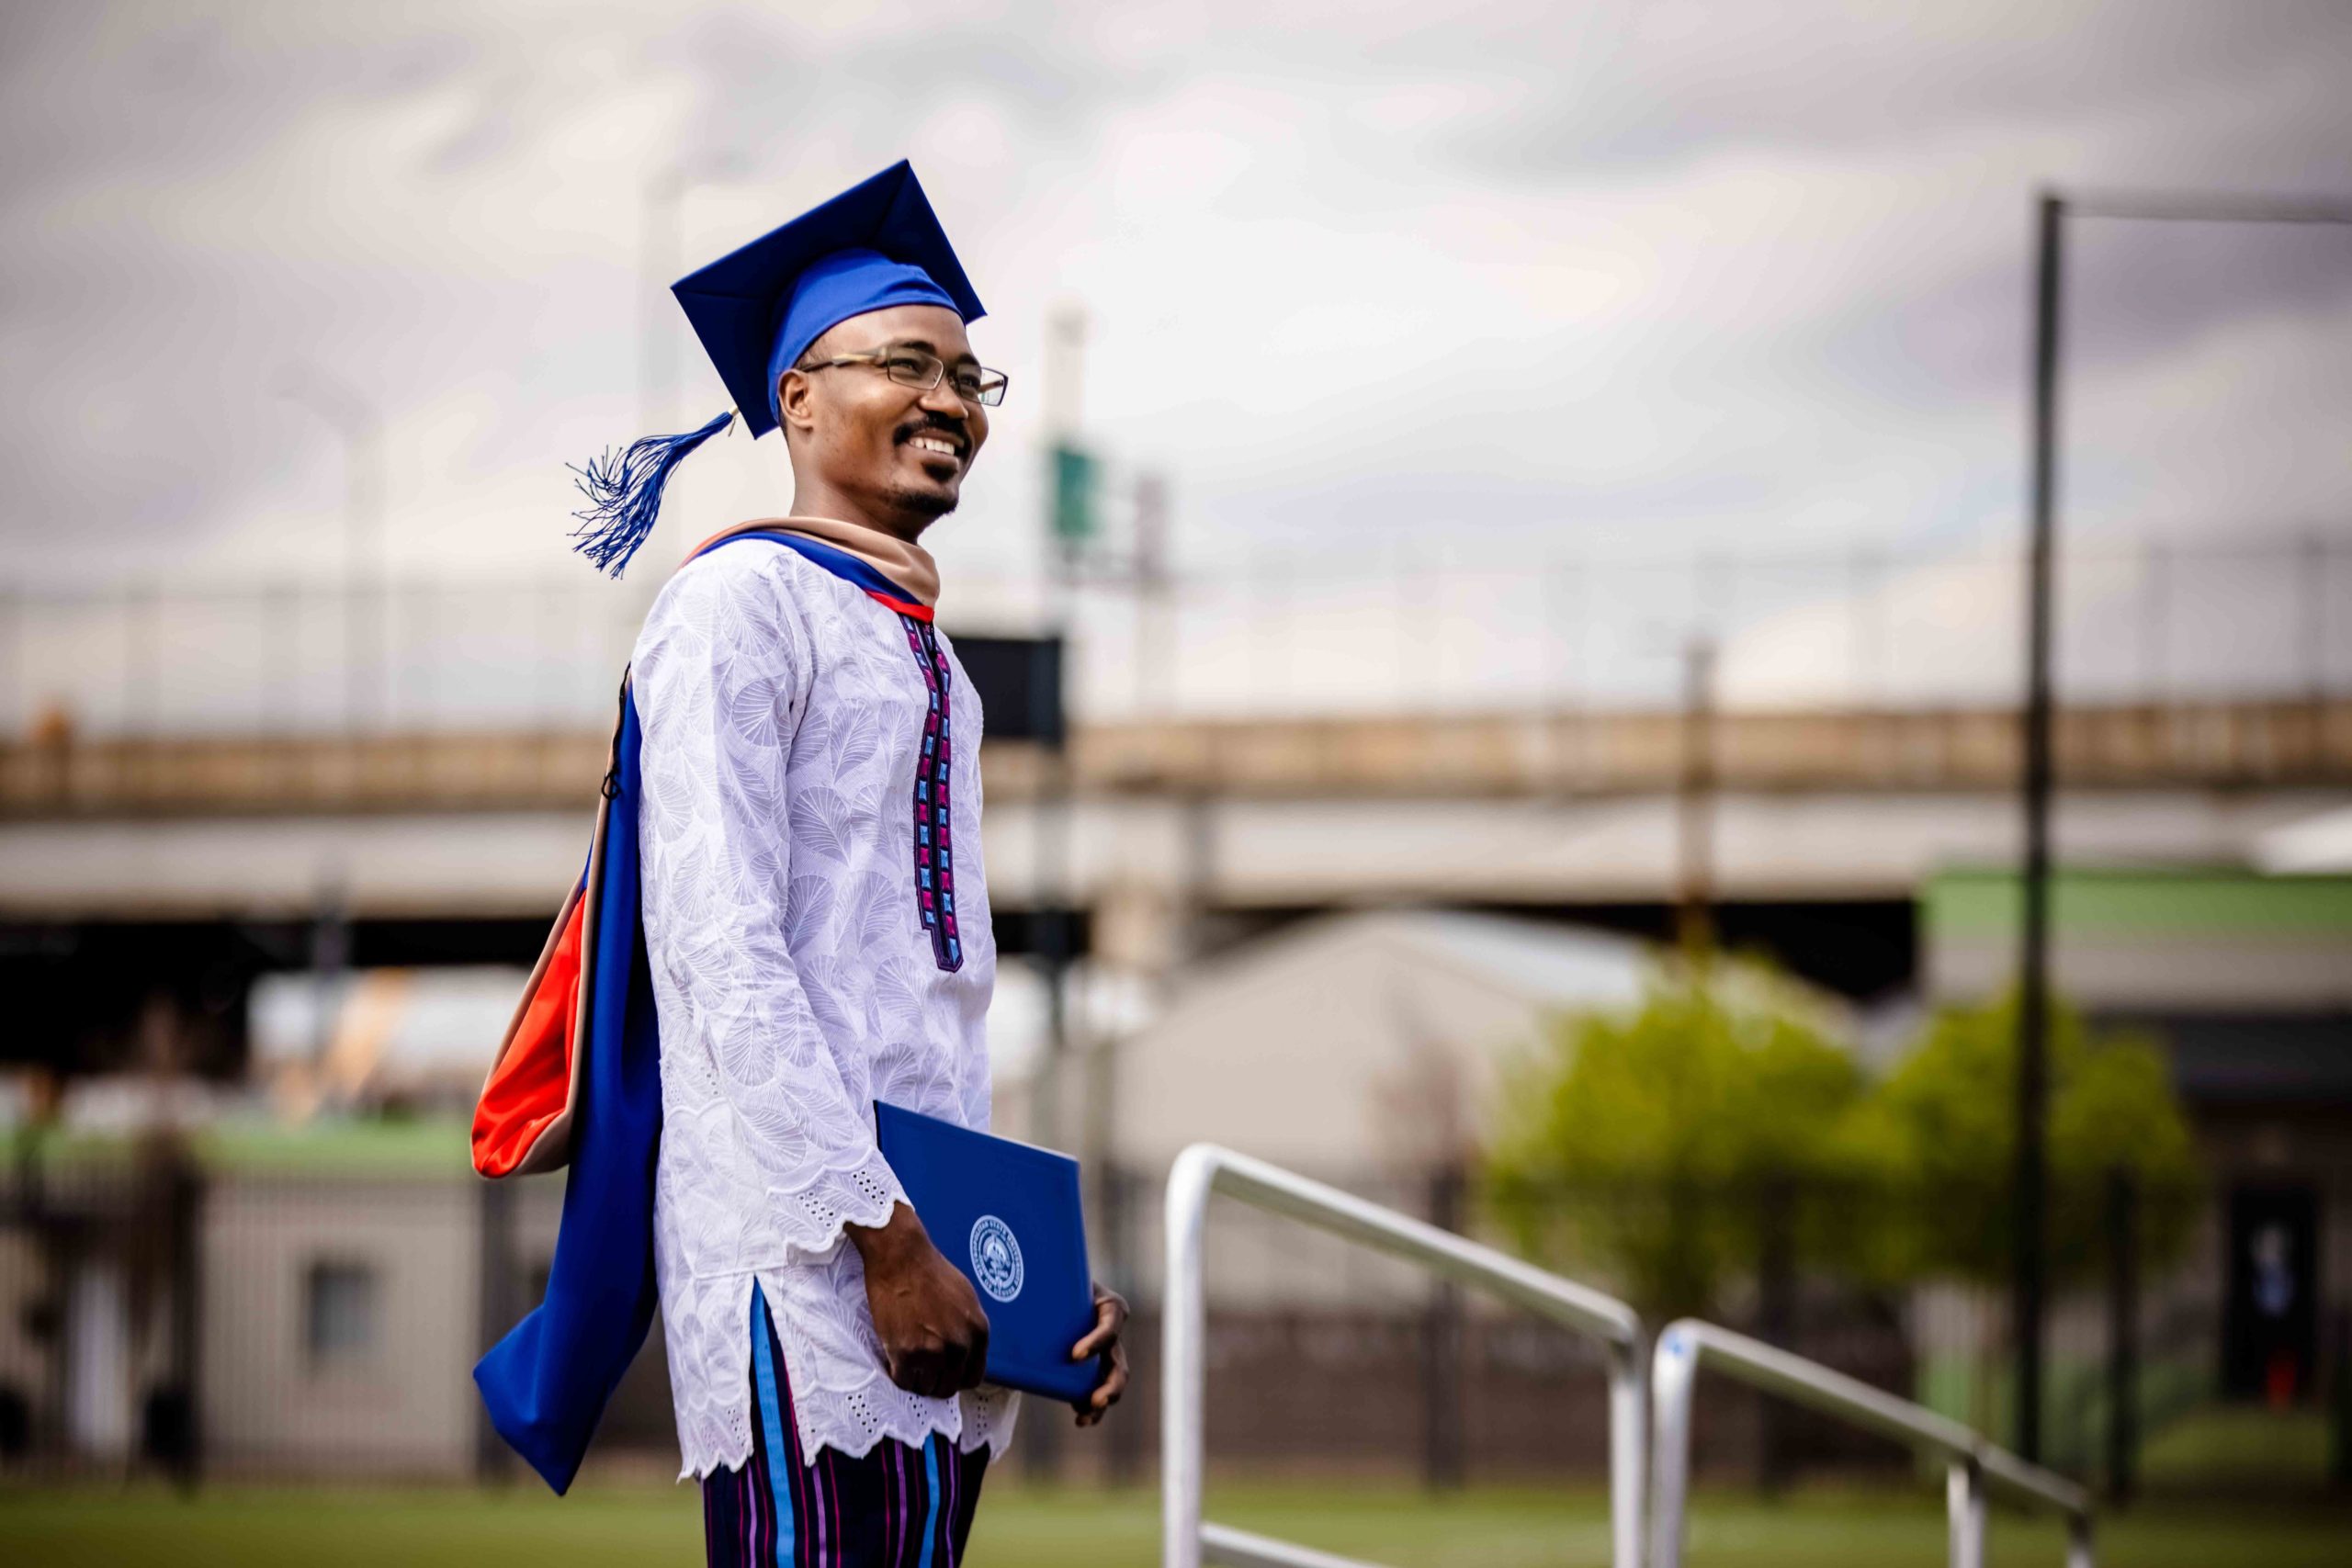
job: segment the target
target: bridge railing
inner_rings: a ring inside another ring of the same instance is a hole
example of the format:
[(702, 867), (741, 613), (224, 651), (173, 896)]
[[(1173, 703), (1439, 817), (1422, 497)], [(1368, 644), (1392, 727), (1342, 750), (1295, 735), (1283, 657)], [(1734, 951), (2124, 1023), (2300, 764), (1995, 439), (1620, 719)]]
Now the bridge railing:
[(1946, 1464), (1950, 1562), (1956, 1568), (1982, 1568), (1985, 1559), (1987, 1491), (2064, 1515), (2068, 1529), (2067, 1568), (2093, 1568), (2091, 1507), (2085, 1491), (2063, 1478), (2016, 1457), (1959, 1423), (1811, 1361), (1723, 1328), (1690, 1319), (1671, 1323), (1658, 1337), (1651, 1374), (1653, 1437), (1650, 1568), (1680, 1568), (1689, 1484), (1692, 1409), (1697, 1372), (1702, 1364), (1752, 1386), (1912, 1448)]
[[(1598, 551), (1464, 561), (1407, 548), (1200, 566), (1139, 594), (1125, 582), (1078, 581), (1062, 605), (1073, 653), (1066, 673), (1072, 713), (1086, 722), (1492, 711), (1596, 712), (1671, 710), (1688, 694), (1692, 648), (1713, 645), (1715, 694), (1724, 709), (1908, 710), (2012, 705), (2021, 686), (2021, 571), (2012, 542), (1906, 549), (1747, 548), (1711, 554)], [(597, 728), (665, 565), (650, 557), (620, 585), (568, 560), (552, 575), (403, 572), (340, 582), (292, 576), (194, 579), (154, 562), (128, 581), (0, 581), (0, 736), (70, 727), (80, 737), (114, 739)], [(2352, 694), (2352, 623), (2338, 609), (2352, 588), (2352, 538), (2336, 524), (2304, 536), (2242, 525), (2181, 540), (2075, 540), (2056, 572), (2058, 660), (2066, 703), (2152, 706), (2314, 701)], [(955, 576), (949, 630), (1042, 625), (1041, 580), (966, 565)]]
[[(1284, 721), (1178, 721), (1079, 726), (1057, 758), (1020, 741), (992, 741), (981, 750), (987, 792), (994, 801), (1035, 800), (1050, 786), (1086, 795), (1288, 798), (1554, 799), (1666, 793), (1677, 788), (1689, 764), (1690, 726), (1703, 721), (1713, 784), (1725, 792), (1999, 793), (2014, 789), (2020, 732), (2013, 708), (1893, 713), (1747, 712), (1695, 720), (1675, 713), (1424, 715), (1398, 720), (1325, 716)], [(610, 713), (594, 722), (557, 730), (95, 739), (59, 735), (25, 741), (0, 732), (0, 818), (574, 809), (605, 769)], [(2059, 715), (2054, 738), (2059, 771), (2072, 787), (2104, 789), (2339, 788), (2352, 782), (2352, 699), (2320, 704), (2232, 705), (2164, 710), (2075, 706)]]
[(1198, 1568), (1207, 1561), (1248, 1568), (1367, 1568), (1360, 1562), (1204, 1520), (1205, 1369), (1204, 1231), (1210, 1198), (1219, 1193), (1492, 1294), (1600, 1342), (1607, 1350), (1610, 1382), (1610, 1486), (1613, 1568), (1640, 1568), (1645, 1484), (1643, 1333), (1637, 1314), (1623, 1303), (1444, 1230), (1222, 1147), (1206, 1144), (1189, 1146), (1172, 1165), (1167, 1190), (1163, 1342), (1163, 1568)]

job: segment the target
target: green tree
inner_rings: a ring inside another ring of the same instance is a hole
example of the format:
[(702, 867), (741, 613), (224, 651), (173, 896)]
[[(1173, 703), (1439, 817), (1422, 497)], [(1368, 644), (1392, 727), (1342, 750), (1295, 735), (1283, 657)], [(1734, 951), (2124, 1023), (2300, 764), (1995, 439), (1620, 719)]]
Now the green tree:
[(1796, 987), (1758, 964), (1718, 961), (1663, 974), (1636, 1011), (1560, 1019), (1510, 1081), (1502, 1129), (1487, 1166), (1488, 1204), (1523, 1249), (1572, 1268), (1598, 1264), (1612, 1271), (1637, 1309), (1661, 1317), (1709, 1312), (1724, 1279), (1753, 1268), (1762, 1241), (1764, 1199), (1777, 1184), (1810, 1185), (1849, 1173), (1857, 1147), (1845, 1130), (1865, 1087), (1854, 1059), (1832, 1041), (1826, 1021)]
[[(1920, 1043), (1878, 1088), (1856, 1134), (1916, 1211), (1917, 1222), (1896, 1227), (1897, 1266), (1906, 1273), (1939, 1275), (1987, 1285), (2006, 1283), (2013, 1268), (2015, 1121), (2018, 1014), (2014, 996), (1981, 1007), (1943, 1009), (1931, 1020)], [(2171, 1260), (2187, 1242), (2195, 1214), (2198, 1170), (2193, 1140), (2159, 1047), (2135, 1033), (2091, 1031), (2075, 1010), (2054, 1003), (2048, 1040), (2048, 1244), (2053, 1277), (2062, 1281), (2092, 1278), (2107, 1259), (2109, 1182), (2113, 1172), (2129, 1174), (2140, 1192), (2140, 1248), (2150, 1266)]]
[[(2014, 996), (1986, 1005), (1945, 1009), (1933, 1016), (1918, 1043), (1878, 1088), (1857, 1122), (1855, 1136), (1888, 1181), (1878, 1261), (1892, 1279), (1939, 1277), (1997, 1290), (2012, 1279), (2016, 1214), (2014, 1179), (2018, 1010)], [(2115, 1172), (2134, 1182), (2142, 1266), (2155, 1269), (2176, 1258), (2189, 1237), (2199, 1197), (2193, 1141), (2159, 1048), (2127, 1032), (2092, 1032), (2075, 1010), (2053, 1002), (2048, 1041), (2046, 1257), (2053, 1283), (2081, 1283), (2097, 1277), (2109, 1260), (2109, 1195)], [(1981, 1430), (2003, 1426), (2000, 1348), (2010, 1326), (2006, 1312), (1983, 1312), (1962, 1416)]]

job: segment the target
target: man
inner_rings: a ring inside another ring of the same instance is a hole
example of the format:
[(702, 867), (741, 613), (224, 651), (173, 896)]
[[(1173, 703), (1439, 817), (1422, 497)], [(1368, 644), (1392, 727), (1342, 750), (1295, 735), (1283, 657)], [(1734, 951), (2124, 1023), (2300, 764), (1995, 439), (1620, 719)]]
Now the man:
[[(974, 356), (965, 327), (982, 310), (910, 169), (901, 163), (675, 287), (753, 435), (782, 429), (795, 479), (791, 515), (729, 530), (700, 549), (660, 592), (635, 650), (624, 714), (639, 724), (633, 774), (619, 761), (607, 793), (634, 798), (643, 958), (658, 1022), (660, 1117), (650, 1226), (684, 1470), (703, 1482), (709, 1562), (947, 1568), (959, 1559), (986, 1465), (1010, 1438), (1016, 1396), (985, 1384), (989, 1325), (970, 1284), (933, 1246), (875, 1141), (876, 1100), (984, 1130), (989, 1096), (985, 1023), (996, 961), (979, 842), (978, 700), (931, 616), (939, 580), (921, 536), (956, 506), (1005, 383)], [(654, 439), (587, 469), (586, 552), (617, 570), (650, 529), (662, 485), (679, 459), (729, 422), (724, 417), (686, 436)], [(1125, 1389), (1124, 1301), (1097, 1287), (1095, 1326), (1070, 1353), (1102, 1369), (1078, 1424), (1097, 1423)], [(502, 1408), (571, 1341), (551, 1327), (481, 1378), (503, 1432), (528, 1426)], [(576, 1263), (548, 1301), (584, 1302), (609, 1269)], [(568, 1482), (567, 1454), (533, 1462)]]

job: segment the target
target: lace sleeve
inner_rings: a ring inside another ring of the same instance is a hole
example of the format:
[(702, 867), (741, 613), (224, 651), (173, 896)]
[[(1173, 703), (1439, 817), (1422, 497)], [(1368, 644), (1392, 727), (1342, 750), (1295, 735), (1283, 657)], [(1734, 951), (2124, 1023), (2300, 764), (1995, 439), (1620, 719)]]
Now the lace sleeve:
[[(741, 546), (698, 560), (670, 582), (649, 617), (631, 671), (642, 732), (641, 895), (647, 948), (661, 1011), (665, 1137), (679, 1139), (688, 1161), (678, 1199), (723, 1210), (754, 1173), (777, 1234), (796, 1255), (830, 1251), (846, 1223), (879, 1226), (905, 1194), (876, 1145), (870, 1110), (848, 1087), (787, 950), (786, 919), (793, 857), (787, 829), (786, 758), (809, 693), (811, 660), (807, 627), (763, 567), (764, 551)], [(751, 1161), (756, 1171), (707, 1169), (695, 1180), (695, 1149)], [(741, 1229), (745, 1216), (711, 1212), (695, 1222)], [(726, 1135), (705, 1135), (699, 1123), (721, 1117), (733, 1124)]]

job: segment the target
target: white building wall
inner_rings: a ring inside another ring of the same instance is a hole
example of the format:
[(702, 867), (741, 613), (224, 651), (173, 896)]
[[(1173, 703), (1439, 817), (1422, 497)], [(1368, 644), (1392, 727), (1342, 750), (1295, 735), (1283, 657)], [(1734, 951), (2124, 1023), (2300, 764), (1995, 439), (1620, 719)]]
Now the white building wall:
[[(472, 1183), (448, 1180), (385, 1181), (306, 1174), (298, 1178), (223, 1177), (211, 1188), (203, 1218), (202, 1404), (208, 1462), (223, 1470), (457, 1476), (471, 1470), (477, 1427), (470, 1369), (478, 1352), (478, 1190)], [(371, 1269), (376, 1284), (367, 1343), (346, 1353), (321, 1359), (310, 1350), (306, 1320), (306, 1280), (319, 1262)]]

